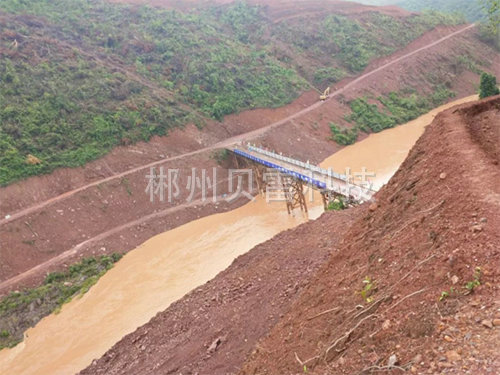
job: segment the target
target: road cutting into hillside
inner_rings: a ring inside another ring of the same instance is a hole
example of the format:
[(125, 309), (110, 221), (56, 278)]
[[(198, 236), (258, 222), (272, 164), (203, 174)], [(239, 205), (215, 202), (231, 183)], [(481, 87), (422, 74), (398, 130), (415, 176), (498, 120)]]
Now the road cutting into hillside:
[(347, 84), (343, 87), (331, 93), (330, 97), (324, 102), (319, 101), (296, 113), (281, 120), (260, 128), (225, 140), (197, 150), (172, 157), (166, 158), (118, 173), (106, 178), (101, 179), (66, 192), (55, 197), (8, 215), (0, 220), (0, 226), (6, 223), (23, 217), (52, 204), (63, 200), (80, 192), (107, 182), (122, 178), (134, 173), (169, 162), (221, 148), (227, 147), (236, 143), (249, 140), (263, 135), (268, 131), (300, 117), (326, 104), (337, 96), (345, 92), (365, 79), (387, 68), (412, 56), (440, 44), (447, 40), (465, 32), (475, 27), (475, 25), (471, 24), (444, 37), (386, 63), (381, 66), (362, 75)]
[[(375, 172), (376, 176), (372, 180), (373, 186), (377, 189), (387, 182), (404, 158), (411, 147), (422, 133), (426, 125), (430, 124), (435, 116), (440, 112), (453, 106), (477, 100), (477, 94), (447, 104), (435, 109), (408, 123), (385, 131), (380, 133), (372, 134), (366, 139), (352, 146), (347, 147), (327, 158), (321, 165), (325, 168), (333, 168), (338, 173), (345, 173), (345, 167), (349, 167), (351, 171), (361, 171), (364, 166), (368, 171)], [(73, 257), (86, 246), (125, 230), (163, 217), (174, 212), (191, 207), (210, 204), (211, 202), (197, 200), (192, 202), (162, 210), (108, 230), (94, 237), (87, 239), (68, 250), (22, 273), (0, 283), (0, 294), (9, 290), (25, 280), (35, 275), (45, 274), (54, 265), (61, 264)]]

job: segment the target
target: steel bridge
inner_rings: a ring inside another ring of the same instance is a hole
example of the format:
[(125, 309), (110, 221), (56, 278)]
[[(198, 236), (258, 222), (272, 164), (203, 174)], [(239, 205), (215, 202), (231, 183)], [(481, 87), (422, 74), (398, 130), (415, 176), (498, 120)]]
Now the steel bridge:
[(252, 169), (254, 178), (256, 179), (259, 191), (264, 194), (271, 184), (279, 185), (282, 190), (287, 205), (288, 213), (292, 212), (294, 208), (298, 207), (307, 212), (307, 207), (304, 192), (304, 186), (320, 191), (325, 209), (326, 209), (331, 201), (342, 197), (350, 202), (364, 202), (370, 200), (376, 191), (361, 184), (353, 182), (349, 176), (336, 173), (330, 169), (325, 169), (315, 165), (288, 157), (247, 143), (245, 147), (240, 146), (229, 150), (235, 155), (238, 167), (243, 164)]

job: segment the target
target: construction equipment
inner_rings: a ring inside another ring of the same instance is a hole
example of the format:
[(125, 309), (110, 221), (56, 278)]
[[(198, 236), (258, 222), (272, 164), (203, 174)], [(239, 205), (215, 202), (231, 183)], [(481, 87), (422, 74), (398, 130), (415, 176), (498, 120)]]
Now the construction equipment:
[(320, 96), (320, 100), (322, 101), (326, 100), (329, 96), (330, 92), (330, 87), (327, 87), (323, 94), (321, 95)]

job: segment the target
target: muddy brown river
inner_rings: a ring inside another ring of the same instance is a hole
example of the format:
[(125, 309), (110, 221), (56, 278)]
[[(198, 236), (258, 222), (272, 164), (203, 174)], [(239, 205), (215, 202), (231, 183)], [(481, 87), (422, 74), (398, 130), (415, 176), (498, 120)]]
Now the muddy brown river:
[[(87, 294), (64, 305), (60, 313), (50, 315), (26, 332), (25, 340), (13, 348), (0, 351), (0, 375), (66, 375), (75, 374), (90, 364), (93, 359), (102, 356), (113, 344), (193, 289), (211, 279), (230, 265), (235, 258), (282, 231), (296, 226), (309, 219), (316, 219), (322, 212), (322, 207), (318, 199), (310, 207), (309, 218), (297, 212), (295, 216), (288, 216), (284, 202), (266, 203), (265, 199), (259, 197), (254, 201), (227, 213), (217, 214), (194, 221), (154, 237), (129, 253), (98, 281)], [(410, 149), (437, 113), (454, 105), (476, 100), (478, 96), (471, 96), (440, 107), (407, 124), (372, 135), (362, 141), (341, 150), (325, 160), (320, 166), (344, 173), (347, 166), (354, 172), (361, 171), (362, 166), (377, 176), (371, 180), (377, 189), (387, 182), (405, 158)]]

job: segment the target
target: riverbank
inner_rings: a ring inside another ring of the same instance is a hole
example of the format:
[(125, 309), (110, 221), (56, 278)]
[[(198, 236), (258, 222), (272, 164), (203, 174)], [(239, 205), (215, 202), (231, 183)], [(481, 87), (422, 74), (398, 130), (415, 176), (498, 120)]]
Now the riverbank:
[[(83, 297), (64, 306), (60, 314), (47, 317), (34, 328), (28, 331), (26, 340), (12, 350), (0, 352), (0, 366), (14, 366), (16, 373), (61, 374), (78, 371), (104, 352), (124, 335), (145, 323), (159, 311), (166, 309), (170, 304), (198, 286), (206, 282), (230, 265), (233, 259), (284, 230), (298, 225), (308, 219), (299, 215), (288, 216), (283, 202), (277, 202), (269, 206), (260, 198), (254, 203), (249, 203), (233, 211), (206, 217), (152, 238), (135, 250), (130, 252)], [(375, 184), (382, 186), (396, 170), (413, 144), (438, 112), (455, 104), (449, 103), (405, 125), (372, 135), (360, 142), (336, 153), (320, 165), (325, 168), (332, 167), (342, 172), (349, 166), (354, 172), (364, 166), (376, 174)], [(322, 211), (319, 201), (318, 208), (311, 212), (312, 217), (318, 217)], [(473, 96), (458, 101), (458, 103), (474, 100)], [(397, 149), (386, 146), (397, 145)], [(37, 363), (35, 370), (32, 363)]]
[[(500, 258), (499, 209), (500, 201), (498, 160), (490, 153), (489, 143), (470, 134), (498, 128), (499, 97), (479, 103), (467, 104), (439, 115), (419, 140), (389, 183), (376, 196), (377, 204), (361, 206), (352, 210), (327, 213), (320, 218), (277, 236), (240, 257), (227, 269), (210, 282), (196, 289), (116, 344), (81, 374), (147, 374), (170, 373), (287, 374), (307, 372), (312, 374), (335, 373), (355, 373), (382, 368), (415, 373), (435, 373), (445, 371), (464, 373), (496, 374), (500, 368), (497, 352), (498, 329), (495, 325), (498, 307)], [(314, 276), (309, 275), (310, 264), (325, 247), (330, 253)], [(354, 214), (354, 222), (341, 215)]]

